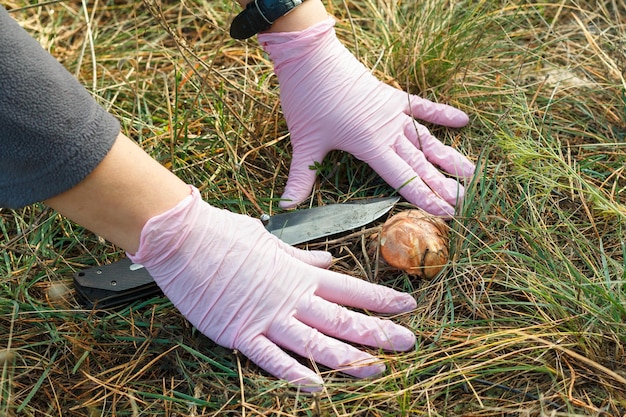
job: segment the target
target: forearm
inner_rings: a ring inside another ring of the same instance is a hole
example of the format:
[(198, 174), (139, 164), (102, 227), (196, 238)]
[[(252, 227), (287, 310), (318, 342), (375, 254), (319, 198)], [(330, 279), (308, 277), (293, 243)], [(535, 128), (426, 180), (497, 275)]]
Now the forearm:
[(44, 202), (68, 218), (115, 244), (130, 253), (134, 253), (138, 247), (142, 228), (150, 218), (167, 210), (174, 206), (190, 193), (189, 186), (153, 159), (126, 136), (120, 134), (110, 151), (100, 164), (80, 184)]
[[(302, 4), (293, 9), (290, 13), (276, 20), (267, 32), (284, 32), (301, 31), (327, 18), (328, 15), (321, 1), (322, 0), (304, 0)], [(244, 9), (247, 4), (252, 2), (254, 0), (238, 0), (239, 3)]]

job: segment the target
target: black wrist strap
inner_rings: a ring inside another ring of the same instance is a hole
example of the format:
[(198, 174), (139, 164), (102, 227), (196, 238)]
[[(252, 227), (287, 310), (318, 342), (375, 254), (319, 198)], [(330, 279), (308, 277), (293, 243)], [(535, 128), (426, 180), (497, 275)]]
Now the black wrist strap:
[(230, 36), (236, 39), (245, 39), (270, 28), (274, 21), (288, 13), (303, 2), (303, 0), (254, 0), (247, 5), (245, 9), (234, 18), (230, 28)]

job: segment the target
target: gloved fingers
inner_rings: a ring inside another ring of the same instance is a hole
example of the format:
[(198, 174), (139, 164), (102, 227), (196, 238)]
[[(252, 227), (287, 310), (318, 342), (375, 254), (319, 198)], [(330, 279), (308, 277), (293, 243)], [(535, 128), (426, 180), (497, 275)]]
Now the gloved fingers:
[(409, 119), (405, 122), (404, 131), (407, 138), (419, 149), (424, 153), (428, 160), (438, 166), (451, 175), (459, 177), (469, 178), (474, 175), (475, 166), (470, 160), (453, 148), (444, 144), (432, 135), (426, 127)]
[(322, 378), (312, 370), (298, 362), (298, 361), (284, 351), (272, 341), (263, 335), (258, 335), (244, 346), (238, 347), (239, 351), (257, 365), (277, 378), (285, 380), (294, 385), (307, 392), (313, 392), (321, 390), (323, 383)]
[(428, 187), (452, 206), (456, 206), (458, 202), (462, 201), (464, 194), (464, 187), (456, 180), (448, 177), (443, 174), (436, 168), (432, 164), (426, 157), (423, 152), (419, 150), (411, 143), (406, 139), (399, 139), (395, 145), (395, 149), (399, 156), (410, 165)]
[(370, 283), (366, 281), (347, 275), (327, 270), (319, 270), (317, 275), (318, 283), (318, 287), (314, 294), (328, 301), (335, 303), (380, 313), (392, 314), (408, 312), (416, 308), (417, 304), (414, 298), (409, 294), (400, 292), (385, 286)]
[(367, 378), (384, 372), (385, 368), (384, 364), (377, 358), (348, 344), (328, 336), (294, 318), (285, 323), (272, 329), (267, 337), (278, 345), (303, 357), (309, 358), (320, 364), (359, 378)]
[(390, 147), (384, 151), (384, 153), (367, 162), (390, 186), (398, 190), (402, 196), (412, 203), (424, 210), (433, 215), (449, 217), (454, 216), (454, 206), (442, 198), (426, 185), (415, 171), (412, 166), (408, 163)]
[(296, 318), (305, 324), (335, 338), (391, 351), (406, 351), (412, 349), (415, 344), (415, 336), (412, 331), (391, 321), (367, 315), (353, 311), (317, 296), (313, 296), (306, 304), (297, 310)]
[(294, 148), (287, 181), (279, 206), (283, 208), (291, 208), (295, 206), (306, 199), (313, 188), (317, 173), (312, 167), (317, 163), (322, 162), (328, 151), (317, 149), (306, 149), (305, 146), (317, 147), (322, 142), (320, 138), (313, 137), (301, 138), (291, 137), (292, 144), (295, 144), (298, 140), (301, 145)]
[(288, 254), (301, 261), (313, 266), (326, 269), (332, 264), (332, 256), (329, 252), (316, 250), (303, 250), (292, 246), (284, 242), (277, 237), (273, 235), (271, 236), (276, 239), (278, 246)]
[(415, 118), (432, 123), (444, 126), (458, 128), (465, 126), (469, 121), (468, 115), (464, 112), (454, 107), (444, 104), (436, 103), (418, 96), (404, 93), (407, 105), (405, 112)]

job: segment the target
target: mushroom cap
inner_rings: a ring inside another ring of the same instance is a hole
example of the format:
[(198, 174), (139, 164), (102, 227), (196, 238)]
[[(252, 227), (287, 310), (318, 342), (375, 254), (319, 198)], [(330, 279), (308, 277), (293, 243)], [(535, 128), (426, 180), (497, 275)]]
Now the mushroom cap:
[(448, 250), (449, 242), (448, 233), (449, 229), (446, 223), (441, 219), (429, 216), (420, 210), (408, 210), (396, 214), (386, 221), (382, 228), (380, 242), (382, 256), (389, 265), (421, 278), (432, 279), (443, 269), (448, 260)]

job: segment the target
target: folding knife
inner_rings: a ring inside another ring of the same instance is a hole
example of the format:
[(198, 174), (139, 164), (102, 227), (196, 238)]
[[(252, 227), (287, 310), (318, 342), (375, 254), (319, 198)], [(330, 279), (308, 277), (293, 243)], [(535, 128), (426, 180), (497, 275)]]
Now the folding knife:
[[(306, 209), (286, 212), (261, 218), (269, 232), (290, 245), (295, 245), (355, 229), (368, 224), (381, 217), (392, 209), (400, 197), (360, 199), (354, 202), (334, 204)], [(124, 306), (137, 300), (162, 295), (161, 291), (145, 268), (125, 258), (106, 265), (81, 270), (72, 275), (78, 301), (86, 308), (106, 309)]]

